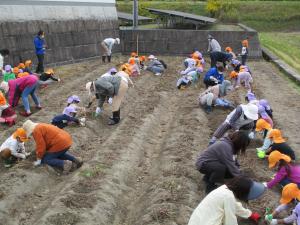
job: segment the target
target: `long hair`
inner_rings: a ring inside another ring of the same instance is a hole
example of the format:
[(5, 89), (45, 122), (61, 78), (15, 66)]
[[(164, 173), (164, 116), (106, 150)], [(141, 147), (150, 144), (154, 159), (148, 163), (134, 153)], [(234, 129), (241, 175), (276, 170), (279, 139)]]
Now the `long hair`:
[(236, 198), (243, 201), (247, 201), (248, 194), (249, 194), (252, 183), (252, 181), (248, 178), (241, 176), (237, 176), (239, 177), (235, 177), (227, 182), (226, 185), (227, 186), (229, 190), (231, 190)]
[(229, 134), (229, 138), (230, 138), (233, 144), (233, 149), (234, 147), (233, 153), (236, 154), (241, 153), (239, 152), (244, 153), (250, 142), (249, 133), (248, 131), (236, 131), (236, 132)]

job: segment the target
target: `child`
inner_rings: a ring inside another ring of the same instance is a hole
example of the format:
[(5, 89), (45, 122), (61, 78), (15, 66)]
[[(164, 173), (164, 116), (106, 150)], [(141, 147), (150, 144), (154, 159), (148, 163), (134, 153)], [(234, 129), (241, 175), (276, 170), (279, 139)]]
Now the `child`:
[(12, 67), (9, 65), (7, 65), (6, 64), (5, 69), (3, 76), (3, 81), (8, 82), (8, 81), (16, 78), (14, 73), (12, 71)]
[(73, 95), (71, 96), (67, 99), (67, 106), (71, 106), (75, 108), (77, 112), (77, 116), (84, 116), (85, 118), (86, 114), (86, 109), (85, 107), (81, 107), (77, 105), (80, 103), (80, 99), (77, 95)]
[(30, 153), (26, 153), (25, 149), (24, 142), (26, 142), (30, 139), (28, 139), (25, 131), (23, 128), (19, 128), (1, 145), (0, 149), (0, 153), (1, 157), (5, 160), (5, 167), (11, 167), (11, 164), (19, 158), (20, 159), (25, 159), (28, 155), (29, 157)]
[(272, 141), (273, 142), (271, 146), (267, 152), (266, 153), (266, 154), (270, 154), (271, 152), (276, 150), (282, 153), (283, 154), (290, 156), (292, 160), (295, 160), (295, 154), (292, 148), (287, 144), (285, 140), (282, 136), (281, 131), (277, 129), (272, 129), (272, 130), (269, 135), (269, 137)]
[(273, 110), (272, 110), (270, 105), (268, 101), (266, 99), (262, 99), (260, 100), (259, 101), (259, 105), (263, 106), (266, 112), (270, 117), (272, 120), (273, 118)]
[(59, 78), (55, 78), (54, 76), (54, 72), (53, 69), (48, 69), (48, 70), (40, 75), (39, 79), (38, 84), (45, 88), (49, 84), (53, 82), (54, 81), (60, 82), (61, 81)]
[(132, 72), (131, 71), (131, 76), (135, 77), (139, 75), (140, 75), (139, 60), (139, 59), (136, 53), (134, 51), (132, 54), (131, 52), (131, 57), (129, 58), (128, 63), (130, 64)]
[(271, 133), (272, 128), (271, 124), (270, 124), (265, 120), (261, 118), (262, 119), (258, 119), (256, 123), (256, 127), (255, 131), (258, 132), (262, 132), (264, 140), (263, 145), (262, 147), (256, 148), (258, 156), (264, 159), (265, 153), (268, 149), (272, 143), (272, 142), (269, 137), (270, 131)]
[(269, 182), (265, 185), (269, 188), (271, 188), (277, 184), (279, 184), (283, 187), (288, 184), (290, 183), (294, 183), (298, 185), (300, 185), (300, 165), (295, 164), (291, 162), (291, 158), (290, 157), (275, 150), (270, 154), (268, 158), (269, 164), (269, 168), (273, 168), (277, 165), (277, 172), (274, 178)]
[(17, 67), (14, 67), (13, 69), (13, 73), (14, 73), (16, 78), (17, 78), (19, 73), (23, 71), (21, 70)]
[(26, 59), (25, 64), (24, 72), (26, 72), (30, 74), (34, 74), (32, 72), (32, 61), (31, 60), (27, 60)]
[(232, 71), (230, 74), (230, 78), (234, 80), (234, 85), (232, 85), (236, 88), (240, 88), (239, 87), (244, 81), (245, 86), (250, 92), (251, 88), (251, 85), (249, 84), (253, 82), (253, 80), (251, 74), (248, 72), (240, 72)]
[(248, 55), (248, 50), (249, 46), (248, 42), (248, 38), (246, 38), (246, 39), (242, 41), (242, 50), (240, 56), (241, 54), (242, 61), (242, 65), (246, 65), (246, 63)]
[(141, 56), (139, 57), (140, 67), (142, 69), (144, 69), (146, 60), (146, 56)]
[(147, 70), (153, 73), (157, 76), (161, 76), (162, 74), (165, 70), (167, 68), (165, 64), (162, 63), (162, 61), (157, 59), (154, 55), (150, 55), (148, 58), (149, 60), (149, 64), (146, 68), (145, 66), (146, 70)]
[(63, 114), (58, 115), (53, 118), (51, 123), (56, 126), (62, 129), (72, 123), (80, 124), (80, 120), (79, 119), (75, 117), (77, 112), (75, 108), (73, 106), (69, 106), (64, 109)]
[(232, 59), (236, 59), (237, 58), (235, 53), (233, 51), (231, 47), (226, 47), (225, 50), (226, 52), (232, 55)]
[(265, 120), (273, 127), (273, 121), (270, 116), (269, 116), (265, 110), (265, 107), (264, 107), (259, 104), (258, 103), (258, 108), (260, 117)]
[[(265, 217), (266, 223), (267, 221), (270, 225), (285, 224), (300, 224), (300, 203), (297, 202), (300, 201), (300, 191), (297, 185), (293, 183), (292, 183), (285, 186), (282, 191), (282, 196), (280, 202), (281, 204), (274, 210), (272, 214), (267, 214)], [(291, 214), (283, 219), (272, 219), (277, 217), (280, 213), (284, 211), (288, 211), (289, 209), (295, 205), (296, 204), (297, 204)]]
[(8, 104), (4, 95), (1, 90), (0, 93), (0, 123), (4, 123), (9, 124), (7, 125), (11, 127), (15, 124), (15, 120), (17, 116), (16, 114), (10, 105)]

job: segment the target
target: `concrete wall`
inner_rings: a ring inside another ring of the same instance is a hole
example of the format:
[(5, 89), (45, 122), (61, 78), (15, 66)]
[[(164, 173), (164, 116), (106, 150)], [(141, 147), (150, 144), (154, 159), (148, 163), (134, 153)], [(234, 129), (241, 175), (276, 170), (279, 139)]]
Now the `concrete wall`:
[(46, 41), (49, 48), (46, 52), (45, 59), (45, 64), (77, 61), (81, 59), (99, 56), (101, 54), (100, 49), (100, 44), (103, 39), (109, 37), (118, 37), (119, 33), (117, 14), (115, 6), (115, 0), (0, 0), (0, 48), (8, 48), (11, 52), (10, 58), (6, 59), (7, 63), (18, 63), (20, 58), (24, 59), (36, 59), (34, 50), (33, 39), (41, 28), (46, 34)]
[(262, 56), (261, 49), (257, 33), (256, 31), (216, 31), (194, 30), (181, 30), (161, 29), (156, 30), (138, 30), (134, 31), (130, 30), (121, 30), (120, 35), (122, 42), (122, 52), (127, 54), (128, 53), (136, 50), (136, 46), (137, 34), (139, 41), (139, 53), (150, 54), (156, 54), (165, 55), (169, 54), (180, 55), (186, 55), (191, 53), (196, 48), (205, 54), (207, 50), (208, 44), (207, 35), (210, 34), (218, 40), (223, 50), (228, 46), (232, 47), (236, 53), (240, 53), (241, 49), (241, 40), (248, 36), (249, 38), (249, 57), (254, 58), (258, 58)]

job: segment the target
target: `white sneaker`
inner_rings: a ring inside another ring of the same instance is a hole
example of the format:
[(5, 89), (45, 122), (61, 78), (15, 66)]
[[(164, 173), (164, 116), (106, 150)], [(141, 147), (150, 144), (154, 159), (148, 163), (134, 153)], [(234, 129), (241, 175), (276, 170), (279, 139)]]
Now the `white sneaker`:
[(157, 73), (154, 75), (158, 76), (161, 76), (161, 73)]

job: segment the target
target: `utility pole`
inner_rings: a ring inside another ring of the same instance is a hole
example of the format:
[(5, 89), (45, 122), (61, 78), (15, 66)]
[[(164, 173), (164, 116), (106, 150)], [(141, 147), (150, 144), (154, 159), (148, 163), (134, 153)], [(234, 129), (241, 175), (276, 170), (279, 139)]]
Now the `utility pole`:
[(138, 27), (138, 0), (134, 0), (133, 3), (133, 29), (137, 29)]

